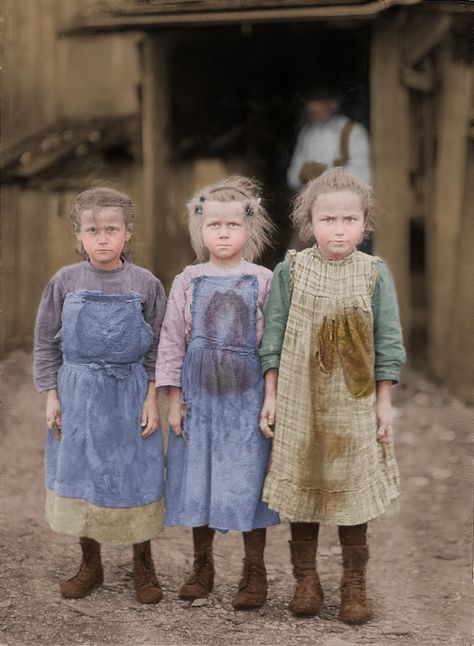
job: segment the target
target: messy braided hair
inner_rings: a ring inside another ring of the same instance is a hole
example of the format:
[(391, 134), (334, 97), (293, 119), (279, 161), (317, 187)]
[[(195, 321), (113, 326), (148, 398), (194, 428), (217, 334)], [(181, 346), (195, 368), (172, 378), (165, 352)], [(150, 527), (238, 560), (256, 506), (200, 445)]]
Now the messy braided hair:
[(270, 245), (275, 228), (261, 202), (261, 186), (256, 180), (243, 176), (233, 175), (205, 187), (194, 194), (187, 204), (189, 228), (192, 246), (200, 262), (207, 258), (207, 252), (202, 235), (202, 226), (206, 201), (211, 200), (221, 202), (242, 202), (248, 234), (243, 251), (243, 257), (247, 260), (252, 261), (259, 258), (266, 246)]
[[(114, 189), (106, 187), (95, 187), (81, 192), (77, 197), (72, 207), (70, 214), (75, 233), (79, 233), (81, 228), (81, 215), (84, 210), (91, 210), (94, 218), (100, 209), (108, 207), (121, 208), (126, 229), (130, 234), (133, 230), (133, 223), (135, 215), (135, 211), (133, 203), (129, 196)], [(131, 251), (129, 241), (126, 241), (121, 256), (127, 260), (131, 261)], [(77, 240), (75, 250), (82, 258), (87, 259), (88, 257), (81, 242)]]
[(359, 196), (364, 214), (364, 235), (366, 239), (374, 227), (373, 215), (374, 211), (374, 199), (371, 187), (362, 180), (347, 172), (341, 167), (335, 167), (326, 171), (316, 178), (308, 182), (295, 197), (291, 217), (293, 224), (298, 230), (301, 241), (314, 241), (314, 235), (312, 227), (312, 208), (318, 196), (324, 193), (343, 191), (351, 191)]

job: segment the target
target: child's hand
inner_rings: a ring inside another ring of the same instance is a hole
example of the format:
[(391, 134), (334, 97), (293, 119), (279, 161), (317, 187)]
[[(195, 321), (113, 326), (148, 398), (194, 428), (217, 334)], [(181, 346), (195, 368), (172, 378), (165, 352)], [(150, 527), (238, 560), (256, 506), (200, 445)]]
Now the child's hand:
[(56, 388), (52, 389), (47, 392), (46, 413), (46, 419), (48, 428), (53, 430), (54, 435), (57, 440), (60, 441), (61, 417), (61, 407)]
[(393, 439), (393, 417), (391, 401), (391, 382), (383, 381), (377, 383), (376, 415), (377, 419), (377, 441), (381, 443), (390, 443)]
[(274, 434), (272, 428), (275, 422), (277, 386), (278, 376), (278, 370), (275, 368), (270, 368), (265, 373), (264, 379), (265, 381), (265, 394), (260, 416), (259, 426), (261, 431), (266, 438), (270, 439), (274, 437)]
[(260, 429), (264, 436), (269, 439), (274, 437), (273, 428), (275, 422), (276, 402), (275, 397), (271, 396), (266, 396), (264, 400), (260, 415), (260, 424), (259, 422)]
[(141, 417), (141, 426), (143, 429), (141, 433), (142, 438), (145, 438), (151, 435), (158, 427), (160, 423), (160, 419), (158, 409), (156, 393), (154, 382), (148, 382), (148, 391), (143, 405)]
[(177, 436), (181, 436), (183, 431), (183, 425), (182, 396), (181, 389), (177, 387), (169, 387), (169, 403), (168, 424)]

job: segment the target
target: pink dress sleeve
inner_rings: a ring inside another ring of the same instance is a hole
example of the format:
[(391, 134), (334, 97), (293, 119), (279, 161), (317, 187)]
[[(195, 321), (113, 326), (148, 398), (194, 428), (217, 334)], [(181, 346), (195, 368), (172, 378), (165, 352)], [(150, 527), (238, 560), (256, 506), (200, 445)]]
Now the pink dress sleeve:
[(271, 273), (267, 278), (264, 288), (262, 302), (263, 300), (263, 307), (264, 309), (266, 305), (268, 300), (271, 289), (272, 282), (273, 278), (273, 274)]
[(264, 318), (264, 312), (267, 301), (269, 297), (273, 276), (272, 272), (264, 267), (258, 266), (256, 271), (259, 283), (259, 292), (257, 318), (257, 346), (260, 346), (263, 335), (265, 321)]
[(171, 290), (162, 326), (158, 350), (155, 375), (155, 387), (172, 386), (181, 387), (181, 373), (186, 347), (186, 336), (187, 281), (184, 272), (175, 278)]

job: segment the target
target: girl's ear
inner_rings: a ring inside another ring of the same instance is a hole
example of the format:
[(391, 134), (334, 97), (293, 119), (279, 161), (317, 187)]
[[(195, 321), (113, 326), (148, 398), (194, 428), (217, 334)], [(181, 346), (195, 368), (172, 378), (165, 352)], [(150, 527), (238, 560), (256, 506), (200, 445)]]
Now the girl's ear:
[(126, 233), (126, 241), (129, 241), (130, 240), (132, 236), (132, 232), (128, 231)]

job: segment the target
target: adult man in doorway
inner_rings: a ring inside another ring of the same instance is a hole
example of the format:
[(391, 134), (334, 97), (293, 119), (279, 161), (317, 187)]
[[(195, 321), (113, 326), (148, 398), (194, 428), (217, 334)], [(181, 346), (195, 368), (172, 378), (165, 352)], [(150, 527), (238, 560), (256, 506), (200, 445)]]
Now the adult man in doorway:
[(329, 167), (341, 165), (349, 172), (371, 184), (369, 136), (364, 126), (351, 120), (339, 112), (340, 103), (337, 91), (321, 88), (307, 93), (305, 107), (307, 119), (307, 123), (303, 126), (298, 136), (295, 148), (287, 173), (288, 184), (295, 191), (300, 189), (305, 182), (317, 176)]

